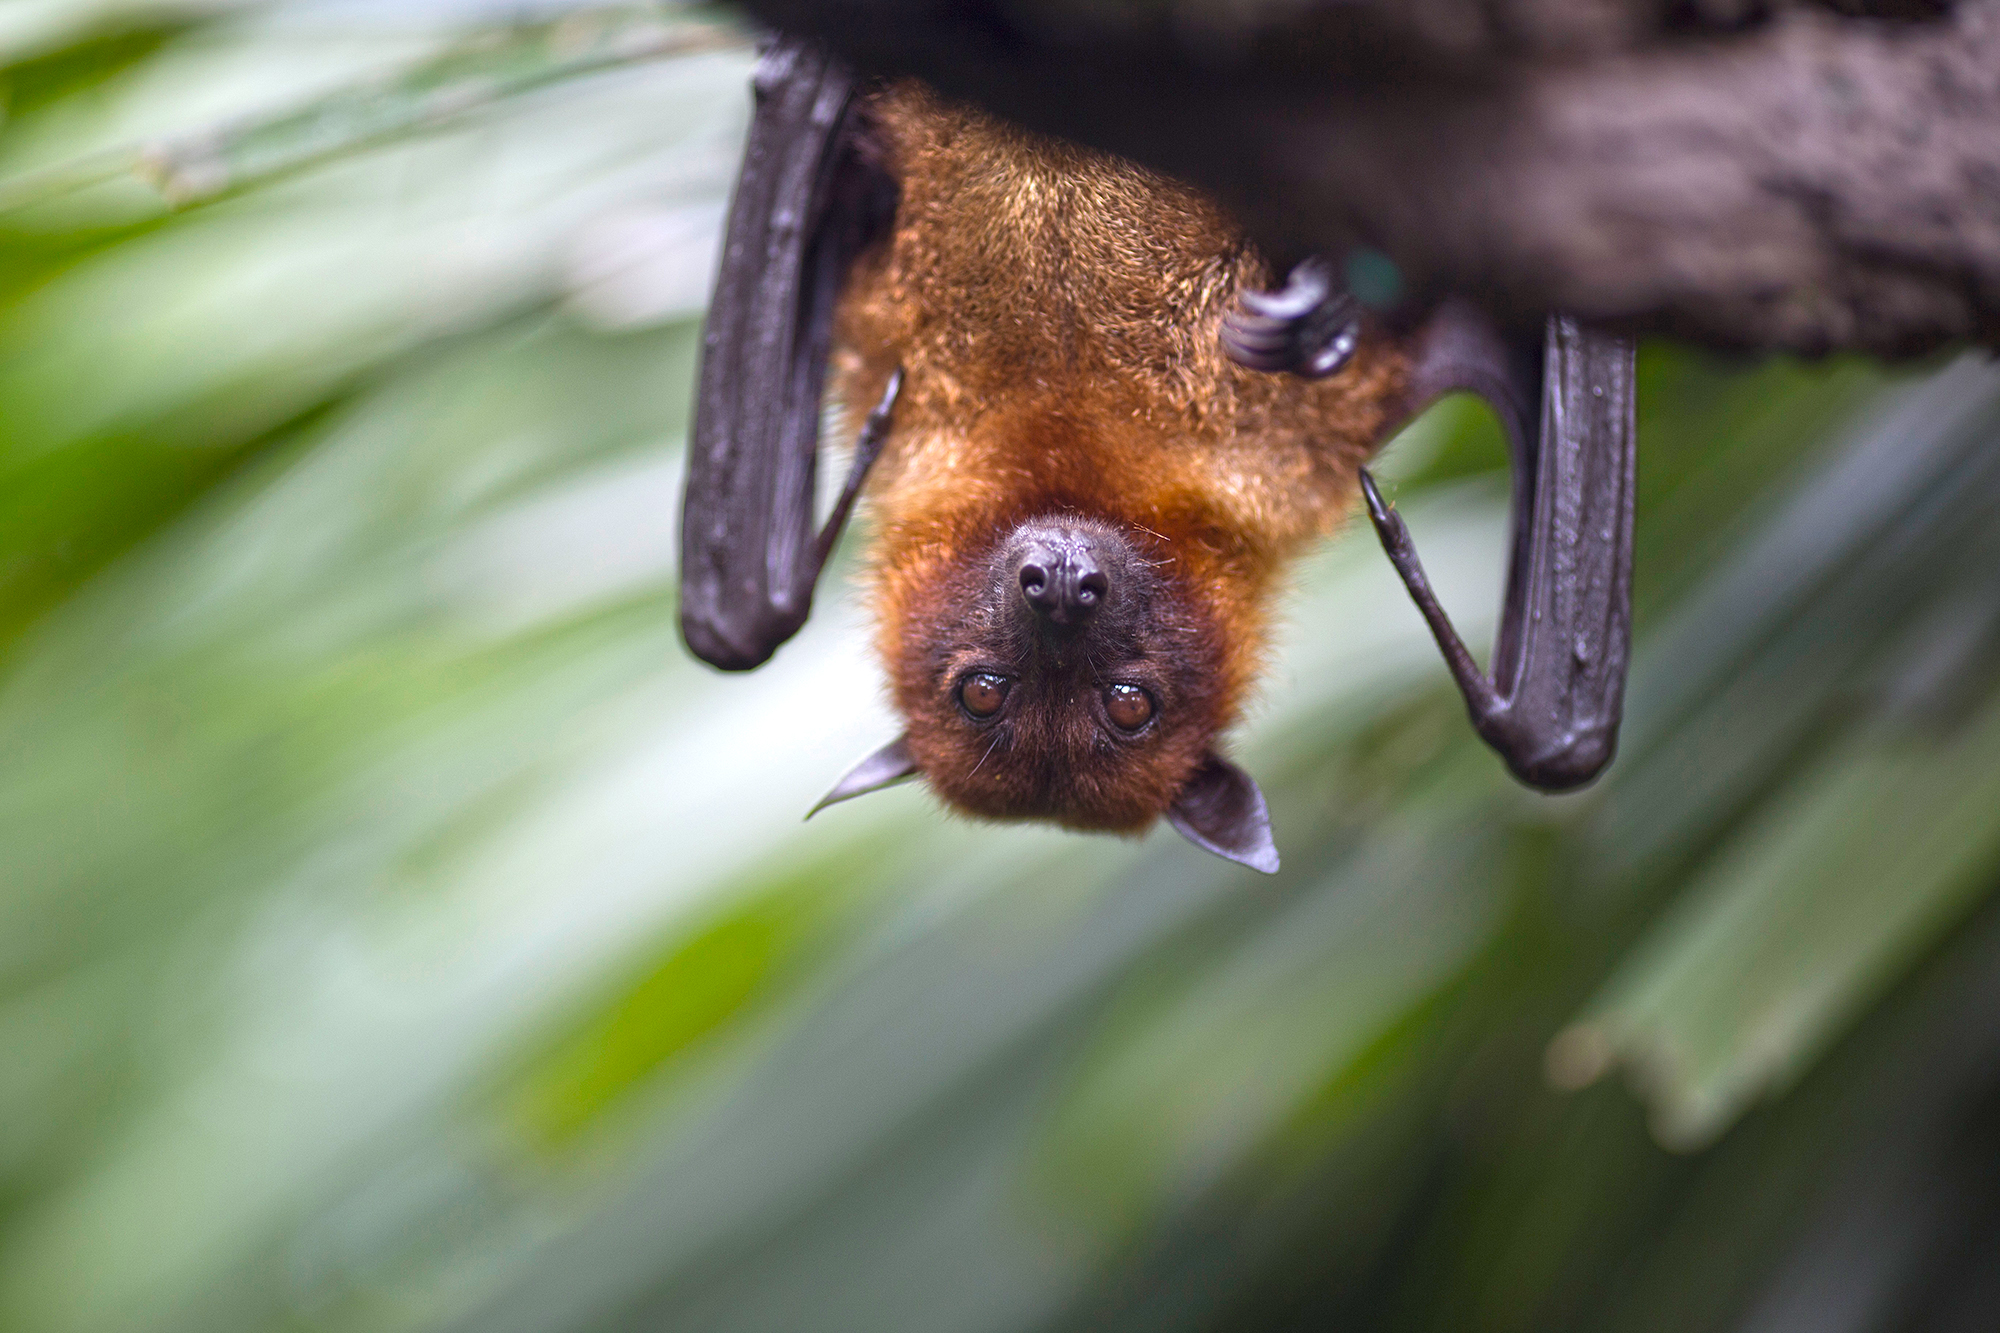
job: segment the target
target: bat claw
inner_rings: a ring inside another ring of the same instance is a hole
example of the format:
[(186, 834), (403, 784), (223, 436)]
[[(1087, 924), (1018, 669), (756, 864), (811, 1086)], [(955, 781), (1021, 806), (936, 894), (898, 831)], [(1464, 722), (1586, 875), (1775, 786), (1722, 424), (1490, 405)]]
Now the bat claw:
[(1284, 287), (1276, 292), (1242, 291), (1236, 307), (1225, 314), (1220, 339), (1226, 355), (1246, 368), (1265, 373), (1288, 372), (1304, 378), (1324, 378), (1337, 372), (1351, 359), (1358, 345), (1360, 329), (1359, 305), (1349, 294), (1335, 291), (1331, 271), (1323, 260), (1313, 258), (1294, 267)]
[(1290, 327), (1286, 322), (1232, 311), (1224, 316), (1225, 332), (1244, 344), (1264, 348), (1283, 347), (1290, 339)]
[(1292, 357), (1289, 339), (1282, 330), (1272, 332), (1242, 326), (1232, 316), (1226, 316), (1220, 339), (1226, 355), (1246, 368), (1267, 373), (1280, 373), (1290, 368)]
[(1320, 260), (1310, 259), (1297, 266), (1289, 276), (1285, 287), (1276, 292), (1245, 291), (1241, 295), (1242, 305), (1254, 315), (1288, 323), (1305, 318), (1327, 302), (1332, 293), (1331, 274)]

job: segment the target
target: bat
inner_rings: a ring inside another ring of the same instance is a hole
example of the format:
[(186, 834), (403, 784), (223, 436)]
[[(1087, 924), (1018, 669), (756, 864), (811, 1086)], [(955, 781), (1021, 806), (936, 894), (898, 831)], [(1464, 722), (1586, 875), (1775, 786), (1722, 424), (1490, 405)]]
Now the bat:
[[(1312, 258), (1274, 285), (1271, 265), (1218, 205), (1199, 191), (1124, 161), (1014, 128), (909, 81), (865, 80), (810, 43), (780, 36), (767, 45), (754, 79), (755, 109), (705, 334), (682, 520), (681, 629), (691, 652), (725, 671), (758, 667), (807, 620), (819, 574), (865, 487), (875, 530), (866, 566), (880, 653), (905, 731), (843, 776), (817, 808), (918, 776), (950, 807), (991, 820), (1043, 819), (1076, 829), (1136, 834), (1163, 816), (1199, 847), (1270, 873), (1279, 859), (1258, 785), (1219, 748), (1259, 675), (1274, 599), (1287, 565), (1361, 503), (1438, 643), (1477, 730), (1524, 783), (1555, 792), (1591, 782), (1614, 755), (1627, 660), (1635, 441), (1633, 344), (1554, 315), (1532, 339), (1505, 331), (1468, 302), (1448, 301), (1407, 332), (1381, 326)], [(1463, 389), (1492, 402), (1510, 441), (1514, 538), (1491, 675), (1483, 674), (1431, 592), (1408, 532), (1363, 466), (1380, 445), (1437, 396)], [(823, 398), (856, 441), (847, 477), (824, 523), (814, 517)]]

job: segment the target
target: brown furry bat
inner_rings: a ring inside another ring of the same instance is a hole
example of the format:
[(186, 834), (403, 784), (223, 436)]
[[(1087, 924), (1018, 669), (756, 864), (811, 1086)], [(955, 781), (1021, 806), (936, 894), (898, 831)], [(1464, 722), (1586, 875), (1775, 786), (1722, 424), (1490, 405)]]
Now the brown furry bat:
[(1268, 267), (1216, 206), (1190, 189), (1113, 158), (1031, 136), (902, 82), (866, 104), (902, 191), (892, 236), (856, 267), (837, 322), (836, 391), (844, 402), (872, 404), (899, 365), (905, 375), (890, 436), (868, 482), (877, 535), (870, 555), (879, 643), (915, 765), (939, 796), (972, 814), (1129, 832), (1149, 827), (1210, 757), (1258, 674), (1272, 597), (1286, 562), (1336, 523), (1356, 499), (1356, 478), (1406, 386), (1407, 356), (1381, 340), (1366, 340), (1345, 375), (1318, 381), (1253, 372), (1225, 357), (1218, 332), (1239, 291), (1269, 286)]
[[(850, 84), (829, 136), (836, 150), (795, 170), (818, 188), (819, 218), (764, 205), (775, 232), (802, 222), (810, 235), (781, 327), (803, 343), (782, 355), (798, 401), (818, 412), (818, 366), (830, 356), (835, 394), (859, 443), (847, 493), (815, 542), (808, 512), (777, 552), (802, 572), (803, 586), (744, 588), (767, 614), (751, 626), (695, 598), (682, 610), (690, 645), (719, 666), (754, 666), (804, 618), (813, 580), (863, 476), (875, 531), (868, 559), (878, 645), (906, 733), (842, 780), (829, 802), (917, 774), (953, 808), (991, 819), (1047, 819), (1075, 829), (1141, 832), (1164, 814), (1200, 846), (1269, 871), (1278, 864), (1260, 793), (1216, 748), (1259, 676), (1273, 600), (1288, 563), (1353, 509), (1365, 459), (1419, 406), (1445, 388), (1475, 387), (1521, 418), (1519, 359), (1489, 330), (1459, 313), (1402, 338), (1376, 328), (1311, 265), (1274, 297), (1269, 265), (1212, 199), (1132, 164), (1021, 131), (907, 81), (857, 90)], [(702, 390), (711, 450), (756, 432), (754, 385), (719, 383), (717, 346), (756, 345), (757, 328), (731, 329), (719, 287)], [(729, 556), (749, 548), (770, 579), (772, 536), (730, 530), (741, 505), (697, 504), (701, 481), (690, 478), (689, 521), (711, 546), (689, 545), (690, 567), (730, 574)], [(805, 86), (803, 118), (827, 114), (826, 77), (848, 77), (809, 51), (794, 51), (759, 110)], [(759, 255), (732, 217), (730, 266)], [(1391, 552), (1402, 525), (1369, 494)], [(1397, 561), (1432, 616), (1412, 553)], [(754, 138), (736, 208), (742, 214), (759, 145)], [(1471, 661), (1436, 611), (1441, 644)], [(772, 155), (762, 169), (781, 178), (788, 164)]]

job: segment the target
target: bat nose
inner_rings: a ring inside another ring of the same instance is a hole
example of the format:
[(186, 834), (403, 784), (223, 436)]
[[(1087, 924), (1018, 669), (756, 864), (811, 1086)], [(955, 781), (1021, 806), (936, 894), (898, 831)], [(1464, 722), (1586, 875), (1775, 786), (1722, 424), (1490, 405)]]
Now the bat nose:
[(1053, 626), (1067, 629), (1078, 628), (1089, 622), (1100, 610), (1110, 592), (1109, 579), (1096, 553), (1085, 542), (1060, 548), (1038, 543), (1023, 553), (1017, 567), (1017, 578), (1023, 599), (1039, 618)]

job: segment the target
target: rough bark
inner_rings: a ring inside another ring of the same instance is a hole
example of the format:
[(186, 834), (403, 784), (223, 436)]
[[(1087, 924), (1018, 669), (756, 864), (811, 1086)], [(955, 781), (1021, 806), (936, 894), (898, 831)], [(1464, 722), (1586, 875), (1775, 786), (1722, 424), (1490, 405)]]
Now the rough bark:
[(1028, 125), (1126, 155), (1215, 189), (1278, 256), (1374, 250), (1395, 261), (1406, 309), (1445, 291), (1471, 292), (1516, 319), (1558, 308), (1617, 325), (1735, 347), (1907, 355), (1966, 340), (2000, 346), (2000, 0), (1277, 0), (751, 0), (766, 21), (822, 36), (867, 70), (915, 73)]

